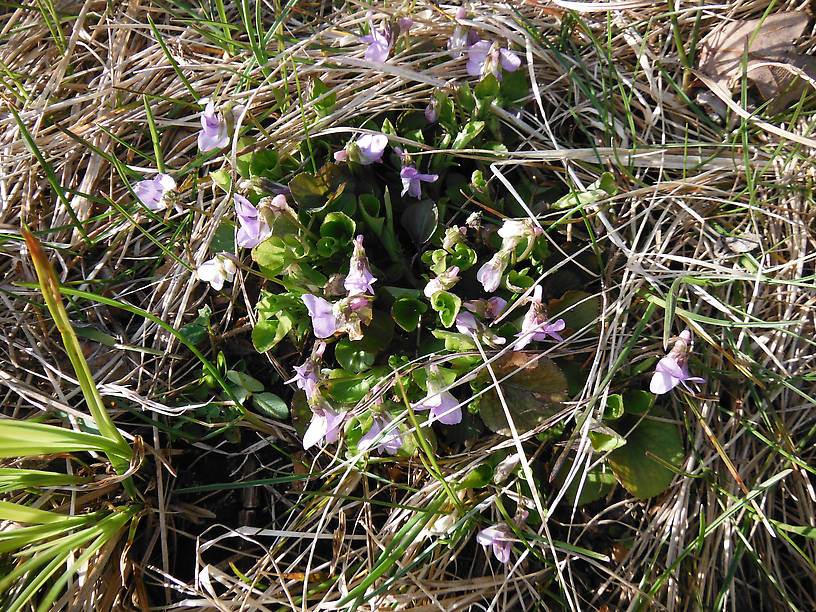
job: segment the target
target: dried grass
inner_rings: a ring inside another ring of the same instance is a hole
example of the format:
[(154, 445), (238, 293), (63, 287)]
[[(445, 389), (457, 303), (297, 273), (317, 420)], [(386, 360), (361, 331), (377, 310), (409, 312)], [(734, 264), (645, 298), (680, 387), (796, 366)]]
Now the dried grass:
[[(683, 286), (684, 308), (725, 325), (714, 328), (687, 320), (700, 340), (697, 351), (714, 375), (697, 401), (700, 418), (676, 401), (674, 416), (689, 438), (685, 472), (663, 496), (643, 502), (617, 490), (607, 507), (591, 516), (557, 496), (540, 500), (549, 517), (539, 535), (611, 557), (599, 561), (556, 542), (539, 546), (550, 566), (531, 572), (526, 550), (508, 568), (487, 565), (470, 538), (449, 548), (430, 530), (397, 561), (404, 572), (368, 604), (369, 609), (529, 609), (559, 592), (564, 609), (626, 608), (639, 592), (646, 609), (690, 610), (715, 606), (813, 609), (813, 541), (770, 533), (756, 515), (791, 525), (816, 527), (812, 470), (814, 323), (813, 141), (808, 113), (770, 133), (753, 117), (749, 139), (726, 128), (724, 140), (692, 111), (668, 80), (680, 74), (666, 8), (649, 2), (541, 2), (473, 6), (479, 27), (522, 48), (535, 90), (530, 106), (500, 118), (525, 139), (522, 147), (491, 167), (496, 181), (510, 167), (523, 167), (535, 178), (586, 188), (605, 167), (616, 172), (623, 192), (584, 211), (602, 249), (611, 254), (601, 275), (602, 331), (576, 334), (559, 351), (579, 351), (588, 358), (589, 381), (560, 419), (569, 421), (606, 399), (602, 381), (632, 336), (646, 292), (665, 298), (673, 281), (687, 275), (713, 283)], [(0, 62), (26, 92), (7, 89), (0, 104), (0, 244), (3, 414), (21, 418), (61, 409), (74, 421), (85, 418), (68, 364), (31, 291), (16, 284), (35, 280), (17, 228), (23, 223), (42, 233), (63, 282), (103, 290), (180, 328), (209, 297), (183, 264), (161, 257), (159, 248), (103, 202), (128, 202), (128, 191), (106, 159), (69, 137), (63, 127), (142, 174), (150, 170), (132, 150), (152, 151), (141, 94), (148, 94), (159, 127), (166, 166), (179, 170), (195, 160), (197, 122), (189, 94), (146, 22), (151, 14), (175, 62), (198, 94), (247, 104), (243, 124), (261, 122), (266, 134), (256, 145), (291, 152), (304, 140), (303, 115), (313, 114), (311, 101), (276, 111), (276, 90), (296, 91), (317, 75), (337, 94), (337, 110), (311, 127), (311, 138), (344, 130), (354, 118), (424, 105), (433, 88), (466, 76), (463, 61), (450, 60), (442, 45), (451, 32), (450, 7), (415, 6), (414, 45), (383, 68), (365, 61), (357, 36), (366, 5), (301, 2), (282, 23), (283, 49), (269, 43), (270, 62), (261, 71), (248, 49), (230, 56), (201, 33), (211, 27), (171, 16), (163, 7), (126, 2), (61, 3), (66, 51), (61, 55), (38, 10), (8, 8), (0, 20)], [(274, 530), (223, 524), (208, 508), (214, 496), (177, 495), (173, 476), (156, 463), (152, 526), (129, 588), (139, 591), (139, 575), (185, 609), (258, 610), (328, 608), (364, 576), (386, 544), (418, 509), (439, 496), (440, 486), (418, 463), (401, 466), (401, 487), (359, 473), (349, 460), (324, 453), (305, 467), (321, 475), (304, 489), (265, 486), (273, 510)], [(159, 349), (165, 356), (87, 344), (102, 394), (123, 399), (137, 412), (170, 421), (186, 410), (155, 398), (196, 378), (198, 367), (156, 324), (100, 305), (82, 306), (88, 321), (126, 346)], [(242, 453), (227, 452), (202, 441), (180, 452), (156, 427), (133, 427), (178, 467), (170, 453), (200, 453), (184, 470), (213, 455), (236, 460), (235, 480), (262, 478), (268, 469), (293, 470), (281, 457), (269, 460), (268, 441), (298, 444), (290, 426), (269, 422), (264, 431), (246, 425)], [(177, 255), (191, 267), (201, 262), (229, 201), (204, 185)], [(13, 103), (96, 246), (89, 250), (23, 139), (8, 106)], [(769, 4), (760, 0), (703, 7), (699, 24), (700, 37), (725, 18), (758, 18)], [(245, 323), (255, 298), (238, 282), (231, 303), (218, 303), (217, 334)], [(498, 441), (490, 440), (440, 462), (447, 478), (464, 473), (490, 456)], [(723, 238), (721, 230), (758, 236), (752, 271)], [(678, 25), (690, 37), (698, 14), (697, 4), (678, 8)], [(744, 504), (743, 482), (751, 490), (789, 467), (794, 471)], [(591, 458), (584, 431), (575, 444), (584, 454), (572, 466), (577, 479)], [(141, 218), (143, 230), (167, 238), (163, 223)], [(567, 9), (579, 10), (581, 23), (564, 30)], [(532, 34), (564, 44), (560, 52), (537, 43)], [(615, 524), (625, 536), (617, 542), (603, 536)], [(662, 326), (650, 322), (646, 336), (662, 337)], [(661, 350), (656, 342), (651, 353), (631, 356), (633, 365)], [(260, 15), (270, 25), (276, 17), (265, 3)], [(228, 22), (240, 23), (235, 5), (228, 4)], [(466, 524), (450, 507), (442, 519)], [(785, 2), (773, 10), (795, 9), (808, 3)], [(580, 83), (605, 97), (593, 102)], [(484, 159), (484, 151), (466, 150), (460, 155)], [(729, 473), (725, 456), (736, 466), (740, 482)], [(533, 201), (535, 214), (557, 215)], [(802, 48), (816, 46), (812, 28)], [(471, 511), (487, 510), (490, 497)]]

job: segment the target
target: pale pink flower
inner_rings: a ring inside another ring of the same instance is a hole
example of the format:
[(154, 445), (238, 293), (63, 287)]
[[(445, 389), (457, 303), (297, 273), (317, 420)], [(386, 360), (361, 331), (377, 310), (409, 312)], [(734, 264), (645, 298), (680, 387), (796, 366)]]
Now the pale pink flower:
[(374, 290), (371, 284), (377, 280), (371, 272), (363, 244), (363, 235), (358, 235), (354, 240), (354, 250), (350, 262), (350, 268), (348, 273), (344, 282), (344, 287), (348, 293), (348, 296), (363, 295), (368, 294), (373, 296)]
[(339, 434), (348, 415), (348, 411), (342, 411), (335, 413), (327, 403), (323, 402), (322, 404), (312, 407), (313, 415), (303, 439), (303, 448), (307, 449), (317, 444), (323, 445), (332, 443), (338, 440)]
[(537, 285), (534, 290), (532, 298), (530, 298), (530, 307), (523, 320), (521, 332), (517, 336), (519, 339), (515, 346), (515, 350), (521, 350), (533, 340), (540, 341), (545, 339), (549, 336), (559, 341), (564, 340), (558, 332), (562, 331), (566, 325), (562, 318), (550, 323), (541, 299), (542, 293), (541, 286)]
[(236, 262), (231, 254), (221, 252), (211, 259), (201, 264), (196, 271), (196, 275), (198, 279), (209, 283), (217, 291), (222, 289), (225, 281), (230, 282), (232, 281), (237, 270)]
[(462, 419), (462, 412), (457, 399), (449, 391), (440, 391), (446, 386), (444, 379), (439, 373), (437, 367), (432, 365), (429, 369), (426, 383), (428, 395), (413, 406), (414, 410), (429, 410), (431, 415), (431, 421), (438, 420), (444, 424), (451, 425), (458, 424)]
[(441, 274), (435, 278), (430, 280), (424, 289), (424, 295), (429, 298), (433, 298), (433, 295), (441, 291), (445, 291), (457, 283), (461, 279), (458, 275), (460, 269), (456, 266), (451, 266)]
[(497, 290), (501, 282), (504, 271), (509, 263), (512, 250), (502, 249), (494, 254), (490, 260), (481, 266), (477, 273), (477, 280), (482, 284), (484, 289), (487, 293), (491, 293)]
[(374, 443), (379, 436), (379, 441), (376, 442), (376, 449), (378, 454), (382, 455), (384, 451), (392, 455), (396, 455), (402, 445), (402, 438), (398, 427), (395, 423), (393, 419), (387, 419), (381, 415), (374, 415), (372, 425), (368, 432), (360, 438), (356, 448), (362, 451), (367, 451)]
[(360, 37), (360, 41), (369, 44), (365, 54), (365, 58), (370, 61), (380, 63), (386, 62), (395, 40), (395, 36), (393, 29), (389, 23), (385, 23), (381, 30), (376, 30), (369, 20), (370, 34)]
[(690, 390), (686, 382), (704, 383), (706, 379), (691, 376), (688, 370), (687, 364), (691, 343), (691, 334), (689, 330), (685, 330), (676, 339), (670, 353), (659, 361), (650, 383), (650, 391), (655, 394), (662, 394), (668, 392), (679, 384)]
[[(512, 543), (515, 539), (515, 535), (510, 526), (506, 523), (500, 523), (494, 526), (486, 528), (478, 532), (476, 537), (478, 543), (486, 547), (491, 546), (495, 557), (502, 563), (509, 563), (512, 547)], [(528, 511), (521, 511), (514, 520), (518, 528), (521, 528), (524, 524), (528, 515)]]

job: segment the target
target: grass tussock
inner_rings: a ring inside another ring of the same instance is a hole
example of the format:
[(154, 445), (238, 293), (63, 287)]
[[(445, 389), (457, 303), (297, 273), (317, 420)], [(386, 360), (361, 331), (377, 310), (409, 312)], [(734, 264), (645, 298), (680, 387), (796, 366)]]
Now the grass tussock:
[[(558, 413), (530, 433), (484, 436), (445, 453), (392, 462), (326, 450), (306, 453), (291, 422), (253, 413), (220, 420), (203, 416), (216, 392), (199, 395), (204, 368), (218, 373), (218, 352), (245, 363), (251, 373), (285, 397), (296, 354), (257, 354), (249, 338), (260, 284), (248, 255), (228, 291), (216, 294), (194, 278), (233, 203), (207, 173), (234, 168), (246, 153), (272, 148), (282, 157), (359, 133), (360, 119), (425, 107), (434, 89), (468, 77), (464, 62), (447, 54), (455, 7), (412, 3), (410, 43), (382, 66), (367, 61), (360, 40), (367, 13), (404, 15), (404, 5), (345, 2), (141, 3), (128, 1), (8, 4), (0, 18), (0, 331), (0, 402), (3, 419), (34, 419), (82, 432), (94, 426), (70, 362), (45, 308), (20, 227), (27, 226), (42, 242), (62, 284), (69, 316), (104, 403), (126, 441), (146, 449), (137, 477), (139, 520), (131, 535), (116, 521), (116, 535), (94, 552), (56, 600), (53, 609), (114, 609), (176, 604), (192, 610), (365, 609), (654, 609), (813, 609), (814, 549), (814, 314), (813, 97), (807, 94), (776, 115), (746, 85), (732, 97), (739, 110), (719, 119), (695, 95), (706, 88), (695, 58), (700, 40), (725, 19), (757, 19), (767, 11), (806, 10), (805, 2), (736, 1), (714, 6), (623, 2), (475, 3), (468, 8), (481, 33), (513, 45), (532, 86), (523, 105), (495, 109), (500, 123), (521, 143), (499, 160), (488, 149), (461, 149), (455, 159), (481, 164), (493, 189), (514, 200), (513, 172), (522, 172), (538, 189), (522, 206), (540, 221), (558, 224), (548, 246), (563, 257), (543, 277), (568, 269), (586, 281), (599, 311), (547, 355), (571, 359), (587, 377)], [(618, 486), (591, 505), (570, 503), (567, 483), (582, 487), (605, 453), (593, 452), (589, 436), (612, 396), (629, 388), (644, 388), (668, 338), (687, 326), (694, 334), (693, 369), (708, 380), (700, 393), (661, 396), (662, 419), (681, 432), (685, 457), (667, 491), (644, 501)], [(65, 514), (99, 513), (122, 502), (98, 452), (80, 463), (46, 452), (33, 459), (3, 459), (3, 468), (50, 468), (87, 478), (53, 489), (1, 489), (3, 500)], [(199, 98), (245, 105), (234, 126), (257, 136), (209, 157), (197, 149)], [(475, 543), (477, 529), (514, 518), (510, 503), (528, 498), (542, 521), (518, 536), (511, 562), (504, 566)], [(133, 185), (159, 168), (188, 177), (178, 188), (185, 207), (152, 213), (134, 204)], [(499, 448), (521, 455), (518, 475), (474, 488), (450, 488), (490, 461)], [(551, 207), (553, 193), (581, 193), (610, 171), (618, 192), (566, 210)], [(206, 306), (212, 311), (206, 337), (193, 354), (179, 331)], [(321, 117), (310, 88), (317, 77), (337, 99), (332, 111)], [(812, 23), (796, 46), (805, 55), (816, 49)], [(558, 426), (575, 432), (555, 443), (538, 435)], [(428, 157), (440, 152), (427, 144), (402, 139)], [(485, 353), (481, 369), (492, 378), (495, 363)], [(0, 550), (0, 567), (14, 568), (16, 560)], [(22, 524), (8, 519), (0, 527), (5, 534)]]

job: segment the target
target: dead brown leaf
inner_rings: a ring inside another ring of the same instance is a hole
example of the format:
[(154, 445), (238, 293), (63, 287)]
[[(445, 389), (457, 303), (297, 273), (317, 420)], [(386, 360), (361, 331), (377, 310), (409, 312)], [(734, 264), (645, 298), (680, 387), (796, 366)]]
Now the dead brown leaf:
[(809, 21), (808, 13), (798, 11), (775, 13), (763, 19), (730, 21), (719, 26), (702, 40), (697, 68), (728, 90), (733, 90), (744, 73), (756, 86), (763, 98), (774, 101), (772, 111), (779, 110), (801, 95), (808, 82), (816, 78), (816, 58), (799, 53), (795, 49), (796, 40), (804, 33)]

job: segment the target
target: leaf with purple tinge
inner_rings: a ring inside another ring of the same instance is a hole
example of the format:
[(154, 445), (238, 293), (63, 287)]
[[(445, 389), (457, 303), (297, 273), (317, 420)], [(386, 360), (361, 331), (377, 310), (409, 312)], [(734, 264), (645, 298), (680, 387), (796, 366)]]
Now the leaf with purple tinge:
[[(534, 361), (535, 354), (528, 352), (512, 352), (496, 359), (491, 365), (498, 381), (519, 369), (506, 382), (500, 382), (501, 390), (517, 431), (523, 433), (534, 428), (558, 412), (567, 398), (567, 383), (565, 375), (551, 359), (544, 357)], [(485, 393), (479, 404), (481, 418), (489, 429), (497, 433), (509, 436), (511, 432), (500, 400), (494, 389)], [(476, 380), (483, 385), (490, 384), (490, 375), (482, 369)]]

